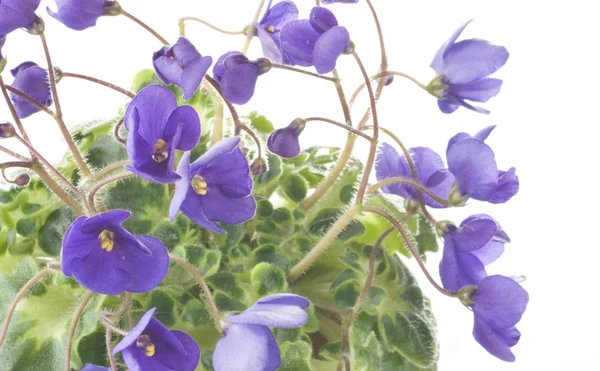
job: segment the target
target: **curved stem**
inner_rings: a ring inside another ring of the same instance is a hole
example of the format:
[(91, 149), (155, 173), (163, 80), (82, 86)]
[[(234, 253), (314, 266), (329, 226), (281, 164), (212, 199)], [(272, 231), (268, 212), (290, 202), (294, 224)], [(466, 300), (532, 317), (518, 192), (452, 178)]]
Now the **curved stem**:
[(110, 177), (108, 177), (104, 179), (93, 187), (90, 191), (88, 195), (88, 203), (90, 204), (94, 204), (94, 201), (95, 195), (98, 191), (98, 190), (114, 181), (126, 178), (134, 175), (134, 173), (127, 171), (125, 171), (125, 172), (114, 175)]
[(271, 64), (272, 69), (273, 68), (290, 71), (307, 75), (325, 80), (333, 82), (337, 81), (336, 80), (336, 78), (334, 78), (307, 71), (289, 66), (276, 64)]
[(88, 294), (79, 305), (76, 310), (73, 320), (69, 329), (68, 337), (67, 338), (66, 353), (65, 370), (70, 371), (71, 369), (70, 360), (71, 362), (71, 352), (74, 334), (75, 334), (76, 327), (89, 301), (97, 294), (93, 292), (89, 292)]
[(15, 298), (9, 307), (6, 315), (2, 331), (0, 335), (0, 347), (1, 347), (6, 337), (12, 316), (19, 302), (29, 289), (47, 275), (58, 269), (57, 266), (48, 266), (41, 271), (28, 281), (21, 289), (17, 294)]
[[(427, 85), (423, 84), (411, 76), (407, 74), (401, 72), (393, 71), (386, 71), (377, 74), (369, 78), (371, 82), (372, 81), (380, 79), (383, 77), (392, 76), (400, 76), (410, 80), (416, 84), (423, 89), (427, 91)], [(348, 105), (352, 108), (353, 105), (360, 92), (367, 86), (364, 82), (356, 89), (352, 96)]]
[(46, 39), (44, 32), (39, 34), (43, 47), (47, 63), (50, 87), (53, 100), (56, 110), (54, 117), (69, 148), (76, 163), (85, 177), (91, 175), (91, 172), (78, 148), (74, 142), (72, 137), (64, 122), (62, 115), (62, 110), (58, 96), (56, 85), (56, 78)]
[(261, 0), (258, 7), (256, 12), (252, 23), (249, 27), (246, 40), (244, 45), (242, 49), (242, 54), (247, 54), (249, 47), (254, 36), (255, 30), (255, 24), (257, 23), (261, 13), (263, 7), (265, 3), (265, 0)]
[(109, 315), (106, 313), (100, 313), (99, 316), (99, 320), (101, 324), (112, 331), (122, 335), (125, 336), (129, 333), (128, 332), (114, 325), (108, 318)]
[(145, 23), (141, 21), (141, 20), (129, 13), (122, 9), (120, 14), (121, 14), (126, 17), (133, 21), (142, 27), (149, 32), (162, 43), (166, 46), (170, 45), (170, 43), (153, 29)]
[(5, 172), (6, 169), (13, 168), (13, 167), (26, 168), (31, 169), (33, 165), (34, 164), (30, 161), (24, 162), (18, 162), (14, 161), (12, 162), (8, 162), (0, 164), (0, 171), (5, 181), (9, 183), (19, 185), (15, 180), (13, 180), (9, 179)]
[(292, 281), (296, 279), (315, 263), (327, 249), (330, 245), (354, 218), (356, 214), (360, 212), (362, 206), (358, 205), (354, 205), (345, 212), (331, 227), (326, 233), (306, 256), (291, 269), (287, 277), (288, 281)]
[(453, 292), (446, 290), (437, 283), (430, 274), (425, 265), (423, 261), (410, 240), (406, 232), (400, 223), (391, 215), (384, 210), (378, 209), (373, 207), (365, 206), (363, 210), (369, 212), (377, 214), (387, 219), (395, 228), (401, 235), (406, 245), (417, 262), (428, 280), (439, 292), (447, 296), (452, 297), (458, 297), (458, 293)]
[(109, 165), (97, 172), (93, 175), (93, 179), (96, 180), (101, 179), (111, 173), (115, 171), (122, 170), (127, 165), (131, 165), (131, 161), (129, 160), (123, 160)]
[[(379, 128), (376, 101), (375, 97), (368, 75), (364, 66), (357, 53), (353, 51), (353, 55), (360, 69), (366, 84), (370, 100), (370, 108), (373, 120), (373, 131), (374, 129), (373, 137), (375, 141), (377, 141), (379, 136)], [(377, 142), (372, 142), (370, 147), (369, 156), (366, 163), (357, 193), (356, 204), (362, 204), (369, 179), (375, 160), (377, 148), (376, 143)]]
[(430, 196), (434, 200), (439, 203), (446, 206), (452, 206), (449, 201), (442, 198), (438, 196), (426, 187), (416, 181), (412, 179), (400, 177), (390, 177), (392, 178), (387, 178), (369, 187), (367, 191), (368, 194), (372, 193), (378, 189), (386, 185), (398, 183), (411, 185)]
[(330, 119), (318, 117), (310, 117), (303, 120), (307, 122), (314, 121), (320, 121), (328, 123), (339, 127), (370, 141), (368, 142), (373, 142), (374, 140), (375, 139), (365, 134), (361, 131), (359, 131), (349, 126)]
[(127, 90), (105, 81), (92, 77), (84, 75), (73, 73), (66, 72), (62, 72), (63, 77), (70, 77), (84, 80), (88, 81), (107, 87), (127, 96), (130, 98), (134, 98), (135, 94)]
[(181, 36), (185, 36), (185, 21), (194, 21), (202, 24), (214, 30), (224, 34), (235, 35), (244, 35), (244, 30), (238, 31), (228, 31), (220, 28), (208, 22), (196, 17), (184, 17), (179, 19), (179, 30)]
[(123, 144), (126, 144), (127, 142), (125, 138), (120, 137), (119, 132), (124, 123), (124, 119), (123, 118), (119, 120), (119, 121), (115, 126), (113, 133), (115, 137), (116, 140)]
[(118, 371), (118, 370), (115, 358), (113, 354), (112, 339), (112, 333), (111, 329), (107, 327), (106, 329), (106, 333), (105, 340), (106, 341), (107, 353), (109, 358), (110, 366), (112, 370), (113, 371)]
[(220, 313), (212, 296), (210, 289), (206, 283), (203, 277), (197, 269), (191, 264), (186, 260), (178, 256), (173, 254), (169, 254), (170, 259), (175, 262), (181, 265), (192, 274), (198, 283), (202, 290), (206, 298), (211, 316), (215, 324), (219, 330), (221, 330), (219, 326)]
[[(15, 109), (14, 105), (11, 100), (7, 92), (8, 86), (6, 86), (1, 76), (0, 77), (0, 87), (2, 91), (4, 97), (11, 113), (20, 132), (28, 143), (30, 141), (26, 131)], [(35, 102), (38, 104), (40, 103)], [(15, 90), (17, 89), (12, 89)]]

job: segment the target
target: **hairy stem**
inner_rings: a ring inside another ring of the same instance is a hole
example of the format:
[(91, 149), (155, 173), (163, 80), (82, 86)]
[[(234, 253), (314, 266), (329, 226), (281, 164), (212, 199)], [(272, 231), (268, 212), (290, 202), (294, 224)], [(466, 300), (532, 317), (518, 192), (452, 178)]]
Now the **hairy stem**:
[(92, 77), (84, 75), (73, 73), (66, 72), (62, 72), (63, 77), (68, 77), (80, 79), (88, 81), (107, 87), (116, 91), (131, 98), (135, 98), (135, 94), (127, 90), (105, 81)]
[(68, 337), (67, 338), (66, 350), (65, 371), (71, 371), (71, 352), (74, 334), (75, 334), (76, 327), (89, 301), (97, 294), (93, 292), (89, 292), (76, 309), (74, 317), (69, 329)]
[(114, 171), (123, 170), (125, 165), (131, 165), (131, 161), (129, 160), (123, 160), (109, 165), (94, 174), (93, 177), (94, 180), (102, 179), (103, 178)]
[(260, 2), (256, 12), (252, 23), (249, 27), (247, 31), (247, 37), (244, 45), (242, 49), (242, 53), (245, 54), (247, 53), (250, 45), (254, 36), (255, 30), (255, 24), (257, 23), (265, 3), (265, 0), (260, 0)]
[(273, 64), (272, 63), (270, 67), (290, 71), (307, 75), (325, 80), (333, 82), (337, 81), (336, 80), (336, 78), (330, 77), (307, 71), (293, 67), (285, 65)]
[(41, 111), (44, 112), (54, 118), (55, 114), (54, 112), (45, 106), (36, 101), (32, 98), (21, 91), (10, 86), (6, 86), (5, 88), (12, 93), (20, 97), (30, 104), (33, 105)]
[(69, 207), (78, 215), (82, 215), (84, 213), (81, 205), (77, 201), (73, 199), (71, 195), (64, 190), (40, 164), (34, 163), (32, 168), (38, 175), (48, 188), (50, 188), (57, 197), (58, 197)]
[(452, 206), (449, 201), (442, 198), (438, 196), (426, 187), (421, 184), (413, 179), (406, 178), (402, 177), (391, 177), (383, 180), (373, 185), (368, 188), (367, 193), (370, 194), (382, 187), (386, 185), (398, 183), (411, 185), (430, 196), (434, 200), (439, 203), (446, 206)]
[(112, 331), (111, 329), (107, 327), (106, 330), (106, 334), (105, 338), (107, 350), (107, 353), (109, 358), (110, 366), (112, 370), (113, 371), (118, 371), (118, 370), (115, 358), (113, 354), (112, 339)]
[[(20, 132), (23, 137), (27, 142), (31, 142), (24, 127), (21, 121), (9, 96), (7, 92), (8, 86), (6, 86), (1, 76), (0, 77), (0, 87), (2, 91), (4, 97), (11, 113)], [(17, 89), (12, 89), (15, 90)]]
[(200, 273), (195, 267), (186, 260), (178, 256), (173, 254), (169, 254), (171, 260), (179, 264), (191, 273), (194, 277), (201, 288), (206, 298), (211, 316), (215, 325), (220, 332), (221, 330), (219, 322), (220, 317), (220, 313), (213, 298), (212, 294), (202, 275)]
[(307, 122), (314, 121), (319, 121), (328, 123), (336, 126), (346, 130), (363, 138), (368, 140), (369, 142), (373, 142), (374, 140), (373, 138), (369, 136), (364, 134), (363, 132), (346, 125), (330, 119), (318, 117), (310, 117), (303, 120)]
[(122, 335), (125, 336), (129, 333), (128, 332), (118, 327), (111, 322), (108, 318), (108, 317), (112, 317), (114, 316), (107, 313), (100, 313), (99, 316), (99, 320), (101, 324), (112, 331)]
[[(377, 74), (371, 77), (370, 76), (370, 81), (378, 80), (384, 77), (391, 76), (400, 76), (410, 80), (416, 84), (423, 89), (426, 90), (427, 86), (423, 84), (411, 76), (407, 74), (401, 72), (393, 71), (386, 71)], [(354, 103), (360, 92), (367, 86), (364, 82), (357, 88), (350, 99), (349, 106), (352, 107)]]
[(179, 27), (180, 35), (185, 37), (185, 21), (194, 21), (202, 24), (219, 32), (224, 34), (235, 35), (243, 35), (245, 30), (235, 31), (228, 31), (220, 28), (210, 23), (199, 18), (189, 16), (191, 17), (186, 17), (180, 18), (178, 23)]
[(104, 179), (100, 182), (95, 185), (90, 191), (87, 199), (89, 204), (94, 204), (95, 194), (103, 187), (115, 181), (129, 177), (134, 175), (132, 172), (126, 171), (121, 173), (108, 177)]
[(141, 21), (141, 20), (129, 13), (122, 9), (120, 14), (121, 14), (133, 21), (142, 27), (147, 31), (150, 33), (162, 43), (166, 46), (170, 45), (168, 41), (159, 34), (152, 28), (145, 23)]
[(292, 281), (296, 279), (301, 275), (315, 263), (327, 249), (330, 245), (344, 229), (353, 219), (357, 213), (359, 213), (361, 209), (361, 205), (354, 205), (345, 212), (331, 227), (327, 232), (304, 258), (291, 269), (287, 277), (288, 281)]
[(26, 157), (11, 150), (3, 146), (0, 146), (0, 151), (1, 151), (17, 159), (24, 161), (31, 161), (31, 159)]
[(43, 278), (54, 271), (61, 268), (59, 264), (57, 265), (50, 265), (38, 273), (25, 284), (17, 294), (8, 309), (5, 319), (2, 331), (0, 335), (0, 347), (1, 347), (6, 337), (12, 316), (18, 304), (23, 297), (31, 287), (37, 283)]
[(119, 121), (115, 126), (113, 132), (115, 139), (121, 143), (126, 145), (127, 142), (125, 138), (120, 137), (119, 132), (124, 123), (124, 119), (123, 118), (119, 120)]

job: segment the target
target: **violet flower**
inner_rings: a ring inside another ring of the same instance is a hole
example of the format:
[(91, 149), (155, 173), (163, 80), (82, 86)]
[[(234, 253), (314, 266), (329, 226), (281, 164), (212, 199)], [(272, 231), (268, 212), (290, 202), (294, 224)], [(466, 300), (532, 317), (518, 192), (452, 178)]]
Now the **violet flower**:
[(322, 7), (314, 7), (311, 12), (310, 19), (296, 20), (288, 22), (282, 29), (280, 35), (283, 52), (290, 60), (294, 64), (302, 66), (314, 66), (319, 74), (324, 74), (330, 72), (335, 68), (338, 57), (343, 53), (350, 51), (351, 47), (349, 32), (343, 27), (339, 26), (336, 18), (330, 10)]
[[(43, 69), (33, 62), (25, 62), (11, 70), (14, 80), (12, 87), (22, 92), (37, 102), (44, 106), (48, 107), (52, 104), (52, 100), (50, 88), (48, 81), (48, 75), (47, 70)], [(40, 111), (37, 107), (27, 101), (19, 96), (11, 92), (10, 95), (16, 111), (19, 118), (25, 118)]]
[(79, 371), (112, 371), (110, 367), (99, 366), (91, 364), (87, 363), (89, 364), (85, 364), (83, 368)]
[(267, 145), (270, 151), (284, 158), (292, 158), (299, 155), (300, 151), (299, 137), (306, 125), (306, 121), (301, 119), (297, 119), (284, 128), (278, 129), (273, 131), (268, 138)]
[(503, 230), (499, 223), (489, 216), (484, 214), (470, 216), (464, 220), (458, 228), (453, 225), (448, 225), (448, 231), (444, 236), (444, 247), (443, 256), (439, 268), (442, 284), (448, 290), (456, 292), (465, 286), (476, 285), (487, 276), (485, 266), (497, 260), (504, 251), (504, 244), (510, 242), (510, 238)]
[(490, 113), (482, 108), (473, 106), (465, 101), (466, 100), (485, 103), (500, 92), (502, 80), (488, 77), (504, 65), (510, 55), (505, 47), (493, 45), (487, 41), (479, 39), (470, 39), (457, 42), (456, 41), (464, 29), (472, 20), (469, 20), (455, 31), (447, 42), (443, 44), (434, 57), (431, 66), (439, 76), (428, 86), (429, 92), (438, 98), (439, 109), (444, 113), (452, 113), (461, 106), (480, 113)]
[(200, 359), (200, 349), (197, 343), (185, 332), (177, 330), (170, 330), (152, 316), (157, 308), (152, 308), (144, 314), (138, 323), (114, 348), (113, 355), (122, 352), (125, 364), (130, 371), (143, 371), (156, 370), (167, 371), (171, 370), (184, 371), (192, 371), (196, 369)]
[(498, 275), (485, 277), (479, 284), (477, 289), (471, 296), (474, 319), (473, 335), (477, 342), (483, 346), (489, 353), (507, 362), (515, 362), (515, 357), (510, 348), (518, 343), (521, 334), (515, 326), (520, 320), (525, 310), (529, 300), (528, 293), (516, 282), (510, 278)]
[(159, 78), (166, 84), (174, 84), (183, 88), (183, 96), (184, 100), (190, 99), (198, 89), (207, 71), (212, 63), (212, 57), (208, 56), (202, 56), (190, 41), (184, 37), (180, 37), (174, 45), (170, 47), (165, 47), (154, 53), (153, 60), (155, 71)]
[(159, 285), (167, 273), (170, 260), (166, 248), (159, 239), (145, 235), (134, 236), (120, 225), (131, 216), (131, 212), (123, 210), (113, 210), (91, 217), (82, 216), (75, 220), (65, 233), (61, 255), (62, 272), (67, 276), (73, 276), (82, 286), (94, 292), (109, 295), (117, 295), (125, 291), (132, 292), (147, 292)]
[(237, 146), (240, 141), (240, 137), (231, 137), (220, 141), (190, 165), (190, 152), (184, 153), (178, 166), (177, 173), (182, 177), (176, 184), (176, 190), (171, 202), (169, 215), (172, 222), (175, 218), (179, 210), (190, 219), (201, 226), (215, 233), (224, 234), (224, 229), (216, 222), (223, 222), (229, 224), (238, 224), (248, 221), (254, 216), (256, 209), (256, 203), (252, 194), (252, 182), (248, 163), (243, 153)]
[(263, 74), (269, 71), (271, 67), (270, 61), (264, 58), (252, 61), (240, 52), (232, 51), (221, 56), (216, 63), (213, 69), (213, 75), (220, 87), (223, 95), (226, 99), (235, 104), (245, 104), (251, 99), (254, 93), (258, 76)]
[(120, 14), (121, 8), (118, 2), (107, 0), (55, 0), (57, 11), (55, 12), (47, 7), (48, 14), (69, 28), (75, 30), (83, 30), (95, 26), (99, 17), (103, 16)]
[(200, 136), (200, 122), (197, 112), (190, 106), (178, 106), (175, 95), (168, 88), (158, 85), (152, 85), (145, 88), (137, 94), (128, 107), (124, 117), (124, 124), (129, 133), (127, 140), (127, 152), (133, 165), (125, 167), (147, 181), (167, 184), (172, 183), (180, 179), (173, 169), (175, 157), (175, 150), (186, 151), (192, 150), (198, 143)]
[(297, 7), (293, 1), (285, 0), (279, 2), (271, 7), (272, 0), (268, 4), (267, 9), (259, 23), (256, 26), (256, 33), (261, 43), (264, 56), (278, 64), (293, 64), (288, 57), (283, 53), (281, 45), (281, 30), (289, 21), (297, 20), (299, 12)]
[(302, 326), (307, 322), (308, 316), (305, 310), (311, 303), (305, 298), (297, 295), (284, 293), (271, 295), (261, 298), (252, 306), (240, 314), (227, 316), (226, 320), (233, 325), (225, 327), (223, 337), (217, 342), (212, 358), (213, 366), (216, 371), (246, 371), (250, 370), (263, 371), (275, 371), (281, 364), (281, 356), (276, 340), (269, 327), (284, 328), (294, 328)]
[(498, 171), (494, 151), (484, 141), (496, 126), (488, 126), (472, 137), (466, 133), (459, 133), (450, 139), (447, 150), (448, 167), (456, 179), (453, 191), (457, 191), (461, 197), (467, 197), (482, 201), (487, 201), (491, 203), (504, 203), (514, 196), (518, 191), (520, 183), (514, 167), (506, 171)]
[(42, 21), (35, 13), (40, 3), (40, 0), (2, 0), (0, 3), (0, 36), (5, 36), (18, 29), (23, 28), (30, 32), (39, 32), (39, 31), (43, 25)]
[[(450, 190), (454, 181), (454, 176), (447, 170), (441, 157), (431, 149), (423, 147), (416, 147), (409, 150), (416, 171), (418, 182), (438, 196), (446, 200), (449, 196)], [(381, 181), (388, 178), (399, 177), (413, 179), (412, 173), (405, 155), (401, 155), (389, 144), (383, 143), (379, 148), (375, 167), (377, 180)], [(407, 184), (399, 183), (394, 183), (382, 187), (382, 190), (387, 193), (395, 194), (406, 199), (418, 200), (417, 193), (415, 187)], [(430, 196), (423, 192), (421, 192), (425, 204), (431, 207), (438, 208), (442, 208), (446, 207), (433, 200)]]

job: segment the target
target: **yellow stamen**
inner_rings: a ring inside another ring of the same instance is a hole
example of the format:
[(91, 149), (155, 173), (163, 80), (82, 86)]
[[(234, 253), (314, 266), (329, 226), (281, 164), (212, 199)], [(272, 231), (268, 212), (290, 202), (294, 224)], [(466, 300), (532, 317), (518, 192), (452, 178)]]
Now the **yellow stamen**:
[(154, 344), (150, 343), (145, 346), (144, 351), (145, 355), (149, 357), (153, 356), (155, 353), (155, 348)]
[(208, 187), (206, 181), (199, 175), (194, 175), (194, 176), (191, 181), (191, 185), (197, 195), (206, 195), (208, 190)]
[(154, 145), (154, 150), (155, 150), (152, 156), (152, 157), (155, 161), (160, 163), (161, 162), (165, 161), (168, 157), (168, 153), (166, 152), (166, 148), (167, 144), (165, 140), (161, 139), (158, 139), (156, 143)]
[(106, 230), (102, 231), (99, 237), (101, 244), (101, 248), (109, 252), (114, 248), (114, 233), (110, 231)]
[(271, 25), (267, 28), (268, 32), (273, 33), (275, 32), (275, 29), (273, 25)]

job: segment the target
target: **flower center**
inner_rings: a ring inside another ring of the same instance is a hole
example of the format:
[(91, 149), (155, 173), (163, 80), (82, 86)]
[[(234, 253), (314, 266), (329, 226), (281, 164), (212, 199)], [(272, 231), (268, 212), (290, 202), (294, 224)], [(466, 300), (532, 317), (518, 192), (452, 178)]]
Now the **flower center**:
[(155, 346), (154, 344), (150, 342), (150, 337), (147, 335), (141, 335), (138, 339), (136, 343), (136, 346), (144, 350), (144, 354), (149, 357), (153, 356), (155, 353)]
[(167, 145), (166, 141), (162, 139), (158, 139), (156, 143), (154, 145), (154, 154), (153, 152), (152, 157), (156, 162), (160, 163), (164, 161), (168, 158), (168, 153), (166, 150)]
[(270, 25), (267, 29), (268, 32), (273, 33), (275, 32), (275, 27), (272, 25)]
[(101, 248), (109, 252), (114, 248), (114, 233), (110, 231), (106, 230), (103, 230), (99, 236), (99, 237), (101, 244)]
[(208, 190), (208, 187), (206, 182), (202, 176), (198, 175), (194, 175), (194, 176), (191, 181), (191, 185), (197, 195), (206, 195)]

